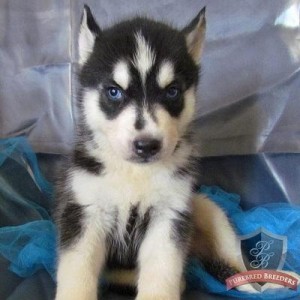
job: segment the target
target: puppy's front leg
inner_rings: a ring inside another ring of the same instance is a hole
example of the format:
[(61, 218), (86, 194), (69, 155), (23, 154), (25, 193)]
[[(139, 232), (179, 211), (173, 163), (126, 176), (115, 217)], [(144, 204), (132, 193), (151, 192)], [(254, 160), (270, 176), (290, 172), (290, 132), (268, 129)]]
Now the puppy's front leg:
[(56, 300), (97, 300), (97, 295), (99, 275), (105, 260), (105, 240), (92, 228), (86, 228), (85, 232), (84, 232), (76, 243), (68, 246), (67, 249), (62, 249), (60, 252), (59, 262), (57, 276), (57, 287)]
[(141, 246), (139, 254), (139, 267), (140, 269), (138, 283), (138, 294), (136, 300), (179, 300), (181, 291), (181, 282), (186, 249), (188, 243), (187, 230), (180, 230), (189, 227), (186, 223), (190, 220), (181, 217), (185, 214), (179, 214), (179, 218), (170, 218), (164, 220), (162, 216), (158, 219), (151, 222), (144, 240)]

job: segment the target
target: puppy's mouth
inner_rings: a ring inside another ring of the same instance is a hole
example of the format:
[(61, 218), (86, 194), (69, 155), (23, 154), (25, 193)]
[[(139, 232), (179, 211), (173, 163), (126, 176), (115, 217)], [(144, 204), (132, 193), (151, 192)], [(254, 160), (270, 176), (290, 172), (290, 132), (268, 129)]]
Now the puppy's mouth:
[(132, 157), (128, 159), (128, 161), (139, 164), (150, 164), (155, 162), (159, 160), (160, 159), (160, 155), (154, 155), (156, 156), (146, 157), (132, 156)]

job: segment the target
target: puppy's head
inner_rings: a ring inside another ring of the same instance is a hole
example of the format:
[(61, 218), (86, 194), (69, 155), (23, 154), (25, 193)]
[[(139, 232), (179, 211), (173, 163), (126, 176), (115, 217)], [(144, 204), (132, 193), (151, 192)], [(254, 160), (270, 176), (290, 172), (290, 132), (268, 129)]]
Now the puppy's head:
[(96, 139), (100, 137), (105, 138), (114, 154), (125, 160), (142, 163), (163, 160), (173, 154), (193, 117), (196, 99), (195, 91), (198, 80), (199, 66), (205, 32), (205, 9), (201, 10), (192, 22), (180, 31), (158, 22), (143, 18), (137, 18), (123, 22), (102, 31), (91, 14), (89, 7), (85, 6), (82, 18), (79, 39), (79, 55), (80, 73), (79, 80), (84, 92), (81, 98), (81, 112), (85, 121)]

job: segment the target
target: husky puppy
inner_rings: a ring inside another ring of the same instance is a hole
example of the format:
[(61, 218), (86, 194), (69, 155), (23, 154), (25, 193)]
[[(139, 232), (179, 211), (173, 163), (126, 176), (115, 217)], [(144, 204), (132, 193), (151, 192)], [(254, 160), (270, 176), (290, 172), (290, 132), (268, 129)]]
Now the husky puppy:
[[(82, 18), (79, 39), (79, 82), (77, 136), (74, 152), (60, 182), (57, 192), (56, 220), (59, 232), (59, 255), (56, 300), (96, 300), (99, 280), (105, 270), (136, 270), (137, 300), (180, 300), (180, 285), (186, 257), (191, 252), (201, 257), (205, 265), (222, 281), (238, 269), (236, 254), (232, 246), (237, 239), (224, 213), (208, 198), (196, 199), (193, 190), (196, 177), (194, 168), (198, 155), (193, 136), (193, 121), (196, 102), (196, 90), (205, 33), (205, 8), (181, 31), (164, 24), (144, 18), (137, 18), (117, 24), (105, 30), (100, 29), (89, 8), (85, 6)], [(126, 284), (132, 279), (124, 273), (118, 277), (119, 283)]]

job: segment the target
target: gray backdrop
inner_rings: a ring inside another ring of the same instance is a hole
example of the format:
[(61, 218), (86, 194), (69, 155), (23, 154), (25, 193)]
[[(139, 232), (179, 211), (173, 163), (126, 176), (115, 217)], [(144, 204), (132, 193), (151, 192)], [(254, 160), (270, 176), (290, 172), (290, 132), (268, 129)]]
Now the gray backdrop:
[[(85, 2), (90, 5), (100, 25), (104, 27), (122, 18), (138, 14), (147, 15), (181, 27), (191, 20), (203, 6), (207, 5), (207, 38), (203, 60), (203, 71), (201, 84), (199, 88), (198, 135), (202, 142), (203, 155), (207, 156), (216, 155), (290, 152), (299, 154), (300, 146), (300, 76), (299, 71), (300, 61), (299, 0), (253, 0), (249, 1), (233, 0), (151, 0), (132, 0), (128, 1), (114, 0), (90, 0)], [(74, 123), (73, 103), (76, 92), (75, 76), (77, 51), (76, 52), (77, 35), (83, 1), (67, 0), (0, 0), (0, 137), (5, 137), (26, 134), (37, 152), (52, 153), (64, 153), (70, 150)]]

